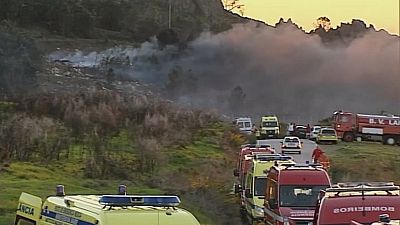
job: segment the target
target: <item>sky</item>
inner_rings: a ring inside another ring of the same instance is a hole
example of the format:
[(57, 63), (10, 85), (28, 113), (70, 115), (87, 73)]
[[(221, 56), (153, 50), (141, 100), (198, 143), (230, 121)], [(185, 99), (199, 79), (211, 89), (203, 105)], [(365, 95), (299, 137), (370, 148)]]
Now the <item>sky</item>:
[(361, 19), (368, 25), (373, 24), (376, 29), (386, 29), (389, 33), (399, 35), (400, 19), (399, 20), (400, 11), (399, 0), (239, 0), (240, 3), (245, 5), (244, 16), (263, 21), (268, 24), (273, 25), (278, 22), (281, 17), (286, 20), (290, 18), (297, 24), (307, 31), (311, 30), (317, 18), (324, 16), (328, 17), (331, 21), (332, 27), (335, 27), (342, 22), (346, 23), (354, 19)]

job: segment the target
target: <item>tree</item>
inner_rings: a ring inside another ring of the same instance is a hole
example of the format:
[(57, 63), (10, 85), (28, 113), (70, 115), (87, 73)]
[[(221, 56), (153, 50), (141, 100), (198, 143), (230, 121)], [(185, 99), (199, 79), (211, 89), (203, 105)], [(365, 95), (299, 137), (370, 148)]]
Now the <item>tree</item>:
[(316, 29), (320, 28), (321, 26), (326, 32), (331, 29), (331, 22), (329, 18), (324, 16), (323, 17), (319, 17), (314, 25)]
[(244, 102), (246, 95), (241, 87), (242, 86), (236, 86), (233, 90), (232, 88), (231, 94), (228, 100), (230, 110), (233, 112), (240, 113), (242, 112), (240, 112), (243, 107)]
[(244, 14), (244, 7), (245, 5), (240, 3), (239, 1), (241, 0), (224, 0), (223, 4), (225, 9), (226, 10), (231, 12), (235, 9), (239, 10), (239, 12), (241, 15), (242, 17)]

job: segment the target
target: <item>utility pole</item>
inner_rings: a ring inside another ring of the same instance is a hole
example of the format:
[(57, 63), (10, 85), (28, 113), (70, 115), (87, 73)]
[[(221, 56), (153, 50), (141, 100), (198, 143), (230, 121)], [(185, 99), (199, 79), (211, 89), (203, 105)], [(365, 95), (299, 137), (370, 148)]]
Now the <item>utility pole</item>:
[(168, 5), (169, 3), (169, 7), (168, 20), (168, 29), (171, 29), (171, 19), (172, 9), (171, 0), (169, 0)]

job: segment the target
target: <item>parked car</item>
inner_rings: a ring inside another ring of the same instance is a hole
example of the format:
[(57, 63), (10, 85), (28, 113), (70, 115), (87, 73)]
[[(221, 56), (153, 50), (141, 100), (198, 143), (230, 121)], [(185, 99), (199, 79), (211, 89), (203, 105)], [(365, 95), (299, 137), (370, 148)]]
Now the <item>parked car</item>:
[(252, 122), (251, 118), (247, 117), (243, 117), (239, 118), (236, 118), (234, 122), (236, 124), (240, 131), (248, 135), (252, 133)]
[(289, 152), (299, 152), (297, 153), (301, 154), (302, 143), (300, 139), (298, 137), (292, 136), (286, 136), (281, 143), (282, 145), (281, 144), (282, 153)]
[(324, 143), (322, 142), (337, 144), (338, 140), (337, 134), (335, 130), (336, 129), (330, 128), (321, 128), (320, 131), (317, 136), (316, 141), (318, 143)]
[(316, 140), (317, 137), (321, 128), (321, 126), (314, 126), (311, 128), (310, 139), (312, 140)]
[(298, 125), (295, 127), (294, 136), (300, 137), (298, 138), (306, 139), (307, 137), (307, 127), (303, 125)]

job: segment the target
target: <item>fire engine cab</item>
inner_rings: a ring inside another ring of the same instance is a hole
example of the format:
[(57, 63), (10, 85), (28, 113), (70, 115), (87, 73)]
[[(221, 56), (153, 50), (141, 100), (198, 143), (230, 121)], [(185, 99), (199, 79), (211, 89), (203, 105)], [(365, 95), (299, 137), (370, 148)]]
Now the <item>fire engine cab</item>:
[(23, 192), (20, 197), (15, 221), (15, 225), (48, 225), (52, 224), (63, 225), (71, 224), (84, 225), (186, 225), (200, 225), (196, 218), (189, 212), (183, 209), (177, 207), (180, 203), (179, 197), (175, 196), (164, 196), (126, 195), (126, 186), (121, 185), (119, 189), (119, 195), (65, 195), (63, 186), (59, 185), (55, 196), (47, 197), (44, 201), (39, 197), (31, 195)]
[(392, 220), (400, 220), (400, 198), (399, 193), (400, 189), (392, 183), (382, 183), (384, 182), (368, 183), (340, 183), (331, 188), (321, 192), (315, 213), (313, 225), (327, 225), (360, 224), (370, 224), (377, 220), (381, 214), (388, 214)]
[(264, 205), (265, 224), (276, 225), (307, 225), (312, 223), (316, 204), (320, 191), (325, 189), (331, 186), (331, 181), (326, 171), (318, 164), (294, 164), (296, 165), (284, 166), (274, 166), (267, 172), (267, 184)]
[(333, 115), (333, 125), (339, 137), (344, 141), (350, 142), (355, 140), (359, 141), (366, 140), (375, 140), (382, 141), (384, 144), (393, 145), (397, 143), (400, 144), (400, 117), (396, 116), (373, 115), (361, 114), (355, 114), (348, 112), (337, 111)]

